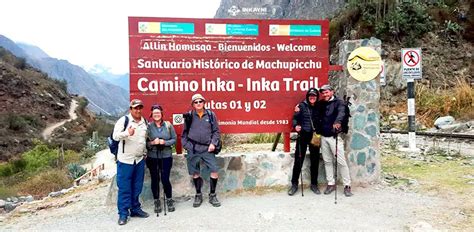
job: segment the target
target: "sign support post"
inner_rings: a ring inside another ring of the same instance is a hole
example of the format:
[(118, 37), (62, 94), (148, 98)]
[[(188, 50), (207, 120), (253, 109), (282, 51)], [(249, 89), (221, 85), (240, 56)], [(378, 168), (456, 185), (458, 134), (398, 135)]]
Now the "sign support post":
[(421, 79), (422, 75), (421, 56), (421, 48), (405, 48), (401, 50), (402, 70), (402, 75), (407, 81), (407, 100), (408, 122), (408, 131), (409, 151), (417, 151), (416, 144), (416, 124), (415, 117), (416, 113), (415, 108), (415, 79)]

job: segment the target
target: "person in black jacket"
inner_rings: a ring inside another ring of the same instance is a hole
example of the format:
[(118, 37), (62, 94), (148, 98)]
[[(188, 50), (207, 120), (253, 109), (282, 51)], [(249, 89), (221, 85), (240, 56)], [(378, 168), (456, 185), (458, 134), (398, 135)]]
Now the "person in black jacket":
[(344, 186), (344, 195), (348, 197), (353, 195), (351, 191), (351, 181), (348, 167), (345, 156), (343, 140), (340, 138), (339, 134), (342, 129), (342, 122), (345, 116), (345, 106), (343, 101), (335, 96), (333, 88), (329, 85), (324, 85), (320, 88), (321, 100), (321, 151), (325, 166), (326, 176), (328, 184), (324, 194), (329, 194), (336, 190), (336, 181), (334, 177), (333, 163), (337, 150), (337, 160), (338, 170), (340, 170)]
[(319, 119), (318, 106), (317, 108), (319, 94), (317, 89), (312, 88), (307, 91), (305, 100), (301, 102), (296, 106), (293, 118), (293, 125), (299, 136), (296, 144), (295, 157), (293, 168), (291, 183), (291, 187), (289, 188), (288, 193), (291, 196), (297, 192), (298, 186), (298, 182), (306, 152), (309, 145), (310, 155), (311, 190), (316, 194), (320, 194), (317, 184), (318, 173), (320, 154), (320, 148), (310, 144), (314, 132), (319, 132)]

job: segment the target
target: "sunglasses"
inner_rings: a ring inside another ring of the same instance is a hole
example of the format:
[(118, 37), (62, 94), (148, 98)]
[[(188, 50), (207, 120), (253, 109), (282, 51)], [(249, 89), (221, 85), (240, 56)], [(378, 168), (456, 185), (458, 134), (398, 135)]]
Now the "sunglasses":
[(197, 100), (199, 101), (194, 101), (194, 104), (199, 104), (205, 102), (201, 100)]
[(138, 107), (134, 107), (131, 109), (138, 110), (142, 110), (143, 108), (143, 106), (136, 106)]

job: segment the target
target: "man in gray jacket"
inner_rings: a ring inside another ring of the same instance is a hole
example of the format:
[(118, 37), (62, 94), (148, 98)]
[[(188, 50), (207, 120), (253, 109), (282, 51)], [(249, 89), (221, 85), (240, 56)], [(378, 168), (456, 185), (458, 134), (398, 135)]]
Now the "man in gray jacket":
[(218, 179), (218, 167), (215, 155), (216, 149), (219, 145), (220, 141), (220, 132), (215, 114), (210, 110), (204, 109), (205, 98), (200, 94), (194, 94), (191, 103), (193, 107), (192, 111), (185, 115), (185, 122), (182, 138), (183, 147), (187, 150), (187, 159), (188, 173), (192, 176), (196, 191), (193, 207), (199, 207), (202, 203), (203, 200), (201, 190), (203, 180), (200, 175), (200, 165), (201, 159), (211, 172), (210, 179), (210, 188), (209, 201), (214, 207), (218, 207), (222, 204), (218, 200), (215, 192)]

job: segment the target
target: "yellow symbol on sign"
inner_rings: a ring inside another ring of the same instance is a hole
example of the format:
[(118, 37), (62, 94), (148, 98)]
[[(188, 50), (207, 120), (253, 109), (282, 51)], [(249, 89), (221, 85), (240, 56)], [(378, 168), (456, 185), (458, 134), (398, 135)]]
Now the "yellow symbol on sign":
[(382, 61), (380, 56), (377, 51), (371, 48), (367, 47), (359, 47), (353, 51), (350, 55), (348, 59), (347, 66), (349, 73), (354, 79), (361, 81), (369, 81), (377, 77), (381, 73), (382, 69)]

